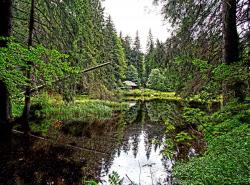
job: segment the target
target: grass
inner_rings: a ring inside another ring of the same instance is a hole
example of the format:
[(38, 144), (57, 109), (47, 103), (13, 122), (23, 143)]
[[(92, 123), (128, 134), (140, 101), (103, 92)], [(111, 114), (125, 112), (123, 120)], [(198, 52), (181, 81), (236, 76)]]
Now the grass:
[(163, 92), (150, 89), (137, 89), (133, 90), (127, 90), (119, 91), (119, 93), (122, 97), (123, 100), (132, 100), (130, 101), (137, 100), (152, 100), (156, 99), (169, 100), (181, 100), (181, 97), (177, 96), (175, 92)]
[(110, 107), (114, 110), (126, 110), (128, 106), (128, 104), (124, 102), (118, 102), (105, 100), (93, 99), (92, 99), (88, 96), (85, 95), (81, 96), (77, 96), (75, 100), (75, 103), (78, 104), (86, 104), (90, 103), (89, 104), (93, 103), (96, 104), (100, 104)]
[(207, 123), (206, 130), (204, 130), (205, 136), (208, 146), (207, 150), (203, 156), (191, 158), (191, 160), (186, 162), (177, 162), (174, 168), (174, 175), (180, 184), (186, 185), (217, 184), (219, 185), (224, 184), (250, 184), (250, 162), (249, 158), (250, 144), (250, 130), (249, 126), (250, 120), (250, 108), (249, 104), (230, 104), (221, 111), (209, 116), (210, 122)]
[[(125, 103), (113, 102), (110, 101), (96, 100), (91, 99), (87, 96), (77, 96), (74, 103), (65, 104), (61, 96), (57, 95), (49, 95), (46, 93), (35, 96), (32, 99), (32, 106), (37, 104), (42, 106), (43, 110), (38, 110), (34, 112), (36, 119), (31, 122), (32, 131), (38, 132), (42, 134), (46, 135), (51, 125), (56, 124), (63, 121), (75, 120), (88, 121), (101, 120), (105, 120), (110, 119), (113, 115), (113, 111), (120, 111), (125, 109), (129, 106)], [(21, 104), (15, 103), (13, 109), (14, 115), (20, 115), (22, 108)]]

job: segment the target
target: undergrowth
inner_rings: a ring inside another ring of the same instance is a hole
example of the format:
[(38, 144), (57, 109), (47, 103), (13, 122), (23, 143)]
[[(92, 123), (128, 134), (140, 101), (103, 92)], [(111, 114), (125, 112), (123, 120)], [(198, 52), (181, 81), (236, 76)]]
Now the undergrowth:
[(250, 120), (250, 104), (238, 104), (235, 102), (226, 106), (222, 110), (211, 115), (206, 115), (203, 113), (197, 113), (197, 110), (193, 117), (195, 117), (194, 122), (199, 125), (199, 129), (203, 131), (205, 135), (205, 139), (207, 143), (207, 150), (201, 157), (192, 157), (188, 162), (179, 161), (174, 168), (174, 175), (179, 184), (187, 185), (216, 184), (250, 184), (250, 162), (249, 158), (250, 144), (250, 130), (249, 126)]
[[(87, 121), (104, 120), (110, 119), (112, 116), (114, 111), (119, 111), (127, 108), (127, 104), (123, 103), (107, 101), (99, 100), (93, 100), (85, 96), (78, 96), (74, 103), (66, 103), (63, 101), (61, 96), (57, 95), (48, 95), (47, 93), (43, 93), (32, 98), (32, 102), (31, 109), (34, 108), (35, 110), (31, 110), (31, 125), (32, 131), (41, 133), (46, 134), (51, 125), (59, 123), (64, 121), (75, 120)], [(16, 103), (13, 108), (16, 115), (20, 114), (21, 105)], [(37, 106), (42, 108), (37, 110), (36, 111)]]

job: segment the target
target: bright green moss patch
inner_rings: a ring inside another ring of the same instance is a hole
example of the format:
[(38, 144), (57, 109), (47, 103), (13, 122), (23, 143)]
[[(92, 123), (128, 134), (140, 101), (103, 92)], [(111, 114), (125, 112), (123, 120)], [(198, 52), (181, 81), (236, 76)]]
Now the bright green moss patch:
[(121, 91), (119, 93), (122, 97), (123, 100), (152, 100), (156, 99), (167, 100), (181, 100), (181, 97), (177, 96), (175, 92), (164, 92), (148, 89), (137, 89), (133, 90)]

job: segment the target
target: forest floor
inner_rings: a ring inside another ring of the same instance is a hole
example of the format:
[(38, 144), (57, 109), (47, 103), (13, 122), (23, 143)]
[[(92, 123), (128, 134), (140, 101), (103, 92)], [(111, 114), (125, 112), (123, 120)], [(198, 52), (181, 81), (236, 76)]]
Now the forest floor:
[(174, 176), (178, 179), (180, 184), (188, 185), (192, 184), (196, 185), (201, 184), (250, 184), (250, 152), (249, 154), (250, 148), (250, 106), (249, 102), (242, 103), (240, 104), (235, 102), (228, 105), (215, 113), (198, 118), (203, 126), (200, 125), (200, 129), (204, 134), (204, 138), (207, 143), (207, 151), (201, 156), (192, 158), (188, 161), (184, 162), (178, 162), (174, 168)]

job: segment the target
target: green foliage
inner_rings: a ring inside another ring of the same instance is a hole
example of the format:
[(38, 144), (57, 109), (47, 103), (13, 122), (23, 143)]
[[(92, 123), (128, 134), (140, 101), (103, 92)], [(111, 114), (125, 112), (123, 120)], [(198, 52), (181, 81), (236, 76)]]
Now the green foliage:
[(128, 36), (127, 35), (124, 39), (122, 38), (121, 37), (124, 49), (125, 48), (126, 59), (128, 64), (128, 68), (126, 74), (126, 79), (129, 80), (132, 78), (136, 77), (134, 76), (138, 76), (134, 82), (137, 82), (140, 86), (140, 84), (144, 85), (145, 81), (144, 73), (145, 73), (144, 55), (141, 51), (141, 47), (139, 35), (138, 30), (133, 44), (132, 43), (132, 39)]
[(7, 84), (10, 91), (14, 92), (18, 91), (18, 89), (17, 85), (21, 86), (25, 85), (27, 80), (23, 74), (22, 70), (21, 69), (26, 67), (27, 66), (24, 59), (30, 58), (27, 56), (31, 55), (31, 52), (27, 49), (23, 47), (19, 44), (13, 42), (9, 42), (8, 47), (4, 48), (0, 48), (0, 79), (5, 81)]
[(147, 87), (155, 90), (159, 90), (161, 91), (168, 90), (165, 87), (164, 81), (164, 77), (161, 73), (159, 69), (152, 69), (148, 79), (147, 86)]
[(40, 133), (46, 134), (49, 128), (54, 124), (58, 122), (65, 121), (78, 120), (90, 122), (96, 120), (105, 120), (111, 118), (114, 110), (122, 110), (127, 108), (127, 104), (122, 104), (108, 101), (94, 100), (78, 97), (74, 104), (65, 104), (63, 101), (61, 96), (55, 95), (51, 96), (46, 93), (41, 95), (37, 96), (32, 99), (33, 104), (38, 104), (42, 106), (42, 110), (37, 112), (38, 115), (43, 115), (43, 120), (35, 120), (35, 122), (31, 124), (33, 131), (42, 132)]
[(174, 124), (170, 123), (170, 121), (169, 120), (165, 120), (164, 125), (165, 123), (166, 129), (167, 134), (168, 133), (174, 131), (175, 131), (176, 128)]
[(180, 85), (180, 80), (181, 80), (178, 74), (176, 71), (172, 71), (172, 69), (152, 69), (150, 74), (149, 75), (147, 83), (147, 87), (152, 89), (169, 92), (172, 92), (178, 89)]
[(104, 49), (103, 60), (108, 61), (112, 63), (112, 65), (108, 67), (108, 71), (107, 75), (106, 80), (109, 85), (110, 89), (114, 89), (116, 87), (121, 85), (120, 81), (125, 79), (125, 74), (127, 67), (125, 52), (124, 48), (123, 48), (121, 39), (118, 37), (113, 23), (110, 16), (109, 16), (105, 23), (104, 38), (104, 45), (105, 43)]
[(194, 137), (190, 136), (191, 135), (187, 133), (183, 131), (179, 133), (175, 136), (175, 140), (177, 143), (189, 141), (194, 139), (192, 138)]
[(13, 100), (12, 101), (12, 106), (11, 104), (12, 109), (12, 113), (13, 117), (20, 117), (22, 115), (23, 111), (24, 104), (23, 106), (22, 101), (22, 99), (21, 98), (17, 98)]
[(174, 139), (169, 138), (165, 140), (165, 144), (167, 145), (167, 148), (164, 150), (163, 151), (164, 156), (166, 156), (170, 159), (173, 159), (175, 154), (175, 144), (173, 140)]
[(121, 179), (118, 173), (114, 171), (113, 170), (112, 174), (109, 175), (109, 181), (110, 185), (122, 185), (123, 179)]
[[(80, 68), (82, 70), (92, 66), (106, 62), (110, 62), (113, 64), (94, 71), (95, 73), (90, 72), (83, 75), (72, 75), (60, 84), (61, 88), (59, 93), (67, 93), (70, 91), (73, 95), (76, 91), (78, 93), (86, 92), (93, 93), (93, 91), (88, 91), (92, 85), (97, 82), (105, 86), (108, 90), (112, 90), (121, 85), (120, 81), (124, 79), (127, 65), (126, 62), (126, 58), (120, 38), (118, 38), (116, 31), (111, 19), (105, 19), (103, 7), (100, 0), (87, 0), (83, 2), (82, 0), (68, 1), (57, 1), (53, 2), (49, 1), (37, 0), (34, 4), (40, 9), (35, 9), (35, 15), (36, 23), (33, 28), (40, 31), (34, 31), (33, 36), (33, 44), (40, 43), (47, 48), (54, 48), (63, 53), (67, 53), (70, 57), (70, 63), (72, 66)], [(20, 2), (15, 2), (14, 5), (15, 9), (14, 14), (15, 19), (13, 28), (14, 30), (14, 36), (21, 44), (26, 44), (26, 39), (28, 35), (28, 26), (23, 26), (28, 24), (29, 6), (27, 6), (30, 2), (22, 1)], [(48, 74), (46, 70), (44, 74)]]
[(128, 66), (126, 74), (126, 79), (135, 83), (137, 83), (137, 85), (140, 85), (140, 82), (138, 72), (136, 68), (132, 65)]
[(177, 96), (175, 92), (166, 92), (158, 91), (150, 89), (136, 89), (134, 90), (127, 90), (119, 91), (118, 93), (121, 95), (123, 100), (153, 100), (155, 99), (166, 100), (181, 101), (182, 99), (178, 96)]
[(183, 111), (183, 117), (187, 123), (192, 123), (197, 125), (201, 125), (200, 124), (205, 122), (206, 120), (206, 113), (197, 108), (191, 108), (185, 107)]
[(86, 177), (83, 177), (82, 180), (82, 184), (85, 185), (98, 185), (98, 183), (94, 180), (87, 180)]
[(97, 183), (93, 180), (89, 180), (91, 181), (86, 181), (85, 180), (84, 185), (98, 185), (98, 183)]
[(42, 46), (33, 47), (28, 49), (21, 44), (14, 41), (10, 40), (7, 48), (0, 48), (0, 79), (2, 79), (7, 83), (8, 87), (12, 93), (18, 94), (20, 88), (26, 86), (28, 79), (24, 76), (24, 71), (28, 66), (28, 62), (32, 61), (34, 67), (32, 70), (33, 75), (32, 79), (32, 84), (41, 83), (41, 82), (49, 84), (54, 80), (58, 78), (63, 77), (65, 73), (70, 73), (78, 71), (71, 67), (68, 62), (64, 61), (68, 56), (60, 53), (57, 51), (48, 49)]
[(218, 65), (213, 71), (213, 75), (214, 79), (220, 82), (223, 81), (234, 81), (238, 80), (245, 81), (250, 78), (249, 70), (247, 66), (247, 65), (244, 64), (244, 62), (239, 62), (241, 63), (233, 64), (229, 65), (223, 64)]
[(204, 73), (208, 71), (212, 66), (212, 65), (207, 62), (209, 61), (206, 61), (198, 59), (193, 59), (195, 60), (192, 60), (193, 65), (198, 67), (201, 72)]
[(97, 83), (89, 85), (89, 92), (90, 96), (94, 99), (107, 100), (113, 100), (117, 98), (115, 97), (113, 92), (106, 87), (105, 85), (101, 84), (100, 85), (97, 81)]
[[(235, 82), (243, 82), (249, 86), (249, 60), (249, 37), (248, 30), (243, 30), (239, 33), (240, 37), (239, 42), (239, 48), (237, 42), (233, 43), (231, 47), (235, 46), (238, 49), (241, 61), (234, 61), (234, 65), (229, 65), (221, 64), (223, 59), (222, 53), (223, 41), (222, 32), (223, 34), (223, 21), (222, 17), (223, 11), (221, 8), (223, 1), (211, 1), (181, 0), (177, 1), (171, 0), (154, 0), (155, 4), (162, 6), (162, 13), (167, 22), (172, 23), (173, 31), (171, 37), (164, 43), (165, 47), (165, 56), (167, 65), (163, 67), (168, 69), (168, 74), (175, 73), (175, 80), (170, 80), (169, 83), (179, 82), (173, 91), (180, 93), (182, 97), (184, 97), (202, 94), (206, 99), (213, 98), (222, 93), (222, 81), (228, 84), (230, 88), (234, 88)], [(247, 0), (243, 0), (235, 2), (237, 7), (236, 12), (237, 18), (235, 23), (238, 30), (245, 26), (245, 21), (239, 21), (242, 20), (247, 19), (247, 8), (239, 8), (247, 4)], [(146, 57), (149, 62), (156, 63), (157, 61), (152, 60), (152, 53)], [(157, 68), (155, 66), (150, 69)], [(228, 38), (229, 40), (234, 38)]]
[[(121, 178), (117, 172), (113, 171), (109, 176), (109, 180), (108, 180), (110, 185), (122, 185), (123, 183), (123, 178)], [(83, 185), (98, 185), (98, 183), (96, 181), (92, 180), (86, 180), (86, 177), (83, 177), (82, 181)]]
[(118, 61), (117, 64), (116, 72), (118, 72), (118, 78), (116, 79), (121, 80), (125, 79), (125, 71), (127, 67), (124, 49), (122, 46), (121, 39), (115, 35), (115, 54), (117, 58)]
[[(249, 135), (250, 130), (249, 125), (250, 109), (249, 104), (239, 104), (233, 103), (228, 105), (220, 111), (208, 116), (206, 127), (202, 129), (205, 134), (205, 138), (208, 144), (207, 150), (203, 156), (192, 158), (187, 162), (177, 162), (177, 164), (174, 168), (174, 174), (180, 184), (186, 184), (249, 184), (249, 154), (248, 156), (250, 138)], [(187, 119), (192, 121), (190, 112), (194, 113), (194, 111), (188, 110), (186, 114)], [(202, 117), (204, 114), (198, 112), (198, 117)]]

